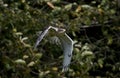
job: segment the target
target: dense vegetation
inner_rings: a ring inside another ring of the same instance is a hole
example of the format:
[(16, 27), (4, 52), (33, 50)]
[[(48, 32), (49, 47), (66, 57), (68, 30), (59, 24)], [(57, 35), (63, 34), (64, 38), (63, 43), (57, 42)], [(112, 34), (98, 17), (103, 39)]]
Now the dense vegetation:
[[(120, 10), (120, 6), (118, 0), (0, 0), (0, 78), (72, 78), (70, 77), (77, 78), (99, 78), (103, 77), (108, 78), (120, 78)], [(40, 31), (41, 31), (46, 27), (50, 25), (67, 29), (66, 33), (75, 41), (73, 56), (69, 71), (64, 73), (61, 70), (63, 58), (63, 53), (60, 47), (54, 44), (49, 44), (48, 39), (44, 39), (39, 46), (37, 50), (33, 50), (33, 48)]]

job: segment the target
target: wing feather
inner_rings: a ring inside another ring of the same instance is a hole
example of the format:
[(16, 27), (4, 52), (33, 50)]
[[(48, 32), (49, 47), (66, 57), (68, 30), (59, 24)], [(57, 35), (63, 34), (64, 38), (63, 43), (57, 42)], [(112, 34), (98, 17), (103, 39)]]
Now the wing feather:
[(42, 32), (38, 38), (34, 47), (35, 50), (43, 38), (48, 32), (51, 27), (50, 25), (49, 27)]
[(64, 34), (59, 37), (61, 42), (61, 44), (63, 47), (64, 54), (63, 67), (62, 72), (63, 70), (63, 72), (68, 70), (69, 65), (71, 61), (72, 54), (73, 50), (73, 42), (71, 38), (65, 33), (66, 34)]

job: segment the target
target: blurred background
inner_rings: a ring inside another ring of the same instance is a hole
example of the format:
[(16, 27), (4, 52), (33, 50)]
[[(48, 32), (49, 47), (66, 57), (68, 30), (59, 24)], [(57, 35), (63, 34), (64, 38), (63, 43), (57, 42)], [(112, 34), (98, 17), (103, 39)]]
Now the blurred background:
[[(0, 78), (119, 78), (120, 76), (120, 0), (0, 0)], [(60, 46), (50, 43), (48, 38), (44, 38), (40, 44), (37, 50), (33, 50), (33, 48), (40, 32), (50, 25), (52, 26), (64, 28), (66, 29), (66, 33), (72, 38), (75, 43), (74, 48), (72, 60), (70, 66), (69, 71), (64, 73), (62, 71), (63, 52)]]

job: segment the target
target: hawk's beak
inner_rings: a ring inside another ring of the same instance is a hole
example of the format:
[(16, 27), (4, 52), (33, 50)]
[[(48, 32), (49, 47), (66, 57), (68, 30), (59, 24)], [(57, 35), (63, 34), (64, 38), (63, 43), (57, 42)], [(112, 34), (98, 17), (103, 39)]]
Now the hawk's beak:
[(59, 34), (60, 33), (63, 33), (67, 30), (63, 29), (58, 29)]

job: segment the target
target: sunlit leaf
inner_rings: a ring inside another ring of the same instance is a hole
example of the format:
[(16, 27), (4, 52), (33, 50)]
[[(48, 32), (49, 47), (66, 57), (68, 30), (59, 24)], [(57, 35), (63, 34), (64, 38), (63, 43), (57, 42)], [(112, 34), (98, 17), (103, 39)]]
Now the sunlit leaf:
[(16, 64), (21, 64), (25, 65), (26, 63), (26, 61), (22, 59), (18, 59), (14, 61)]
[(23, 58), (24, 59), (26, 59), (30, 57), (28, 55), (24, 55)]
[(65, 6), (66, 11), (67, 10), (70, 10), (72, 8), (72, 4), (69, 4)]
[(52, 70), (57, 71), (59, 69), (56, 67), (52, 67)]
[(102, 59), (98, 59), (98, 63), (101, 68), (103, 67), (103, 63), (104, 63)]
[(19, 35), (17, 36), (22, 35), (24, 34), (21, 32), (16, 32), (15, 35)]
[(26, 66), (31, 67), (35, 65), (35, 62), (33, 61), (31, 62)]
[(42, 57), (42, 53), (36, 53), (34, 57), (37, 59), (40, 59)]
[(82, 57), (87, 56), (92, 56), (93, 54), (93, 52), (91, 51), (86, 51), (82, 52), (81, 56), (84, 56)]

